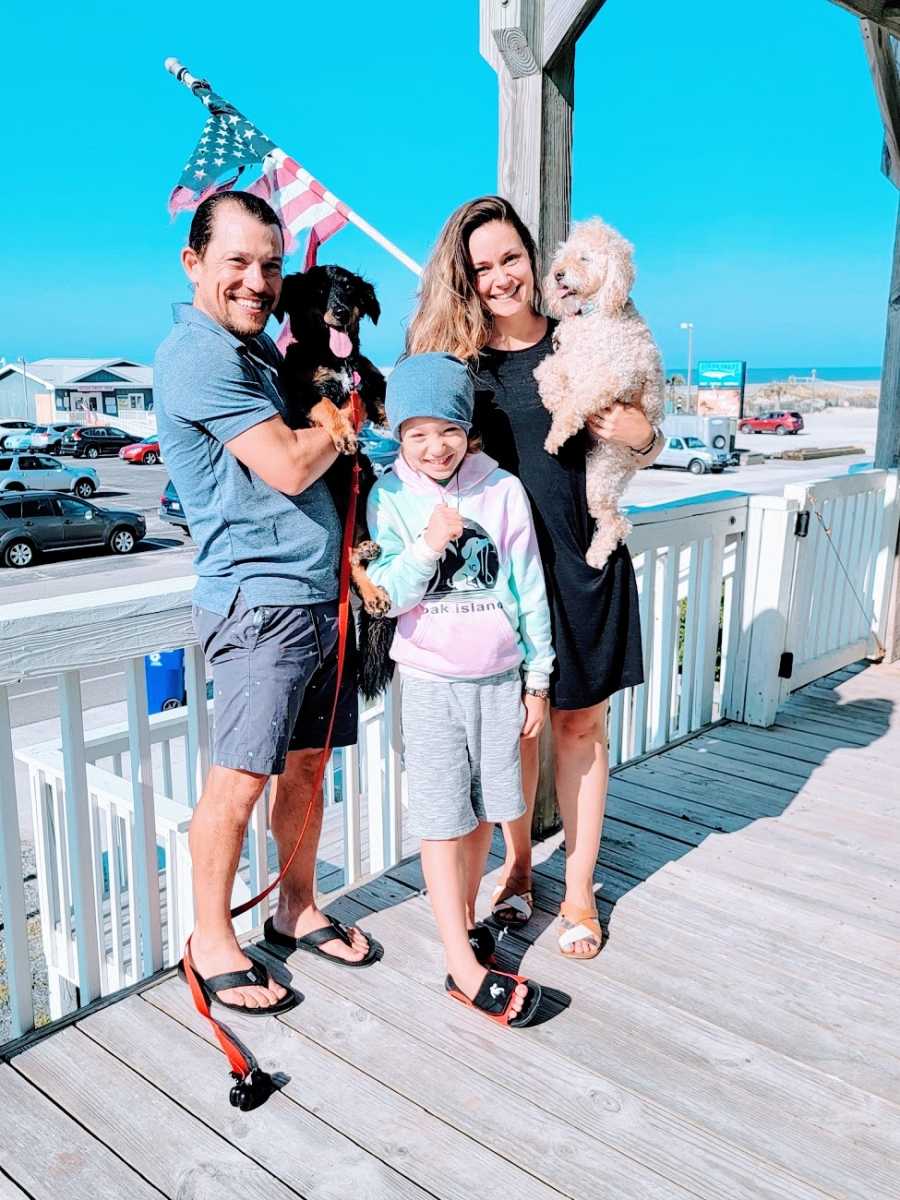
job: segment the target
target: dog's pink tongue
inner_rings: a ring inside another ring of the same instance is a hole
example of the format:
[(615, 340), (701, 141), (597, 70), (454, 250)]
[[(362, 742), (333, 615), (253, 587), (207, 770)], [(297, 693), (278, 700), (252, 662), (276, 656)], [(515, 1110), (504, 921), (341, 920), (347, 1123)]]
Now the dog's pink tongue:
[(329, 333), (329, 342), (331, 351), (336, 357), (345, 358), (351, 354), (352, 350), (352, 345), (351, 340), (345, 332), (334, 328), (330, 328)]

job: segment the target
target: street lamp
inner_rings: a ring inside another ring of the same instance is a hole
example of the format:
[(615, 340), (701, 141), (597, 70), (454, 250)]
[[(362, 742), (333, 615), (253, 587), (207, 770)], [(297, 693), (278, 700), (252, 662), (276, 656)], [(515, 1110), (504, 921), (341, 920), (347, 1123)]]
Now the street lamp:
[(687, 409), (691, 412), (691, 388), (692, 372), (693, 352), (692, 347), (694, 326), (692, 322), (680, 322), (680, 328), (687, 331), (688, 337), (688, 355), (687, 378)]

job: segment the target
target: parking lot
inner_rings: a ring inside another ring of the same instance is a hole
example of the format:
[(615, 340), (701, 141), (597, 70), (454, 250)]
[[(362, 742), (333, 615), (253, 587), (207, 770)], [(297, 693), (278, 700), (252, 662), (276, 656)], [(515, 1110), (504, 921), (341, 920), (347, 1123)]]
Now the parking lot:
[[(7, 603), (161, 579), (190, 575), (195, 545), (175, 527), (159, 519), (157, 512), (160, 496), (169, 477), (164, 464), (149, 466), (128, 463), (116, 458), (100, 457), (89, 464), (96, 470), (101, 484), (92, 501), (102, 508), (121, 508), (144, 513), (148, 535), (133, 554), (121, 558), (98, 549), (48, 555), (28, 569), (0, 568), (0, 601)], [(797, 437), (738, 436), (737, 446), (769, 454), (805, 446), (825, 447), (852, 444), (862, 447), (865, 454), (794, 463), (770, 458), (763, 463), (698, 477), (679, 470), (650, 470), (637, 473), (624, 495), (626, 504), (659, 504), (718, 491), (779, 492), (786, 484), (838, 474), (870, 458), (874, 446), (875, 410), (829, 410), (806, 417), (807, 429)], [(69, 466), (81, 461), (65, 457), (60, 461)]]
[[(125, 509), (144, 514), (147, 524), (147, 537), (129, 557), (116, 557), (101, 549), (90, 549), (72, 553), (55, 552), (40, 559), (34, 566), (21, 570), (0, 567), (0, 597), (6, 601), (61, 594), (74, 589), (91, 590), (123, 583), (189, 574), (194, 550), (193, 543), (177, 528), (159, 519), (157, 513), (160, 497), (169, 477), (164, 465), (145, 466), (127, 463), (115, 458), (101, 457), (88, 464), (97, 472), (100, 485), (91, 502), (104, 509)], [(59, 460), (69, 467), (85, 462), (66, 456)]]

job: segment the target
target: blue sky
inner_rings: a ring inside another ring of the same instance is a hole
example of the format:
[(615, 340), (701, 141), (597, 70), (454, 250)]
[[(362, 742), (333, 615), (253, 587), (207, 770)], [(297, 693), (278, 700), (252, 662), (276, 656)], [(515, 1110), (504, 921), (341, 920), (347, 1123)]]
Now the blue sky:
[[(6, 127), (0, 195), (5, 265), (0, 314), (0, 356), (16, 357), (128, 355), (148, 362), (170, 323), (169, 302), (189, 297), (177, 260), (189, 218), (170, 221), (164, 204), (203, 122), (203, 109), (163, 68), (166, 55), (177, 55), (366, 218), (422, 262), (447, 212), (468, 197), (496, 188), (496, 81), (478, 52), (477, 0), (434, 5), (406, 0), (295, 3), (295, 31), (279, 10), (225, 1), (212, 5), (26, 4), (14, 0), (7, 16), (2, 98)], [(648, 0), (634, 23), (635, 0), (609, 0), (580, 42), (577, 56), (573, 211), (576, 218), (600, 213), (637, 245), (637, 297), (671, 368), (686, 361), (682, 320), (694, 321), (697, 357), (744, 357), (753, 365), (862, 365), (880, 362), (897, 196), (879, 171), (881, 127), (856, 20), (826, 0), (760, 0), (754, 5)], [(414, 301), (415, 278), (352, 228), (329, 242), (320, 257), (363, 271), (377, 286), (384, 310), (380, 326), (365, 335), (363, 346), (379, 364), (394, 360)]]

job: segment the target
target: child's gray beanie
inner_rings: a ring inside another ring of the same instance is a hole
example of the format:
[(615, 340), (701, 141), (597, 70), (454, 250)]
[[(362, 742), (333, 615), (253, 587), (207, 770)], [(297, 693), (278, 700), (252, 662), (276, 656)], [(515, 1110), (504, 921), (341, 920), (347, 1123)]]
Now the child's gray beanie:
[(474, 385), (467, 365), (459, 359), (446, 353), (430, 352), (402, 358), (388, 378), (385, 405), (388, 424), (394, 437), (399, 439), (400, 427), (404, 421), (417, 417), (434, 417), (460, 426), (468, 433), (472, 426), (474, 406)]

